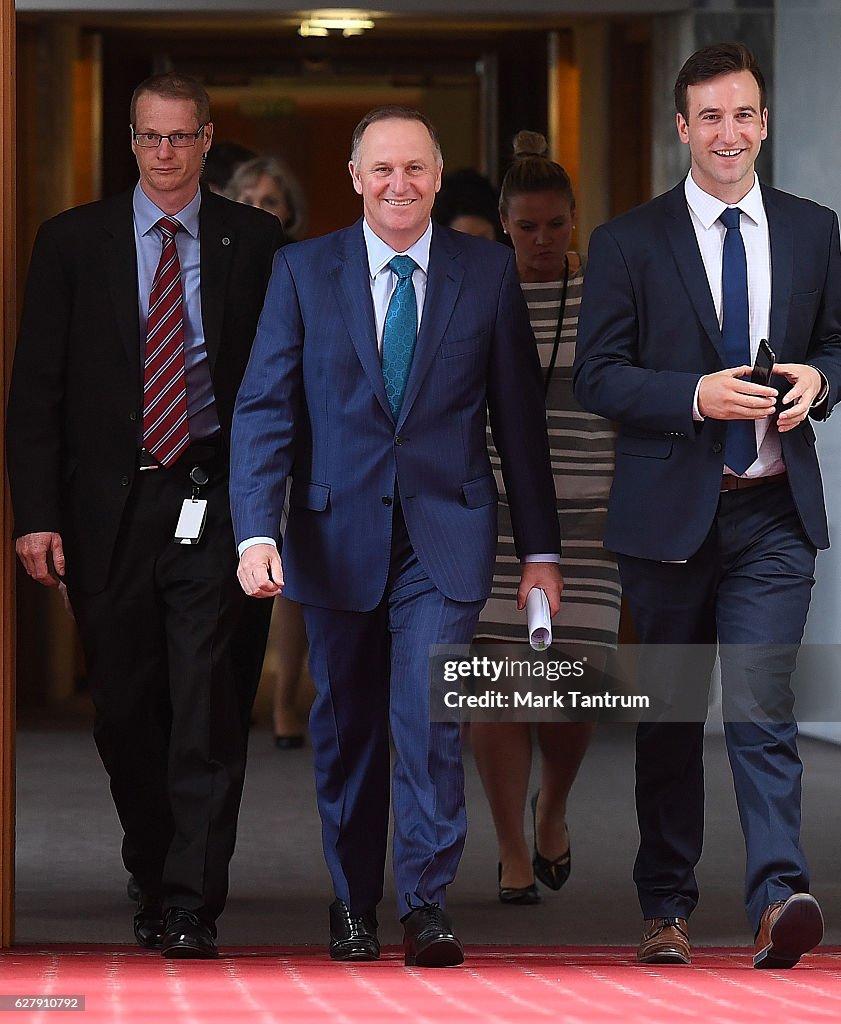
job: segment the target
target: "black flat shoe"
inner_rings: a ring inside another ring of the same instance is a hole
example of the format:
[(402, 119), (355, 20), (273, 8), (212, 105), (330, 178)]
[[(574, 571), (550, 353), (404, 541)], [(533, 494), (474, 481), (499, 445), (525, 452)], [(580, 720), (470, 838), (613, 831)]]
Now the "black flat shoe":
[(535, 838), (534, 842), (532, 864), (536, 879), (552, 890), (560, 890), (569, 878), (571, 871), (571, 853), (570, 848), (554, 860), (547, 859), (537, 850), (537, 833), (536, 812), (539, 790), (533, 796), (531, 802)]
[(277, 733), (274, 737), (274, 744), (277, 749), (282, 750), (287, 750), (300, 749), (304, 744), (304, 736), (301, 734), (279, 735)]
[(509, 905), (535, 905), (542, 901), (535, 882), (525, 887), (501, 887), (502, 867), (501, 861), (498, 865), (498, 898), (501, 903)]

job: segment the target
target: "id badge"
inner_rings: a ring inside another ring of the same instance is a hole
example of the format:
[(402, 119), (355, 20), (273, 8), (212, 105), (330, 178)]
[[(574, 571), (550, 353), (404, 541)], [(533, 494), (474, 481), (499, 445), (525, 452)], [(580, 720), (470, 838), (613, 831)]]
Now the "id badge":
[(205, 523), (207, 510), (207, 499), (184, 499), (175, 532), (174, 541), (180, 544), (194, 545), (198, 543), (201, 537)]

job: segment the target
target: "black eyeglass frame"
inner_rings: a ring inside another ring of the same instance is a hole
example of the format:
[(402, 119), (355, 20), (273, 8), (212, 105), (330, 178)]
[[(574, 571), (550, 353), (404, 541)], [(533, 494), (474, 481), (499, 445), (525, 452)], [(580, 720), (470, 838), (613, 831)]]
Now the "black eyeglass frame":
[[(140, 133), (135, 131), (134, 126), (131, 126), (131, 131), (134, 142), (141, 148), (158, 149), (165, 138), (173, 148), (189, 148), (194, 146), (199, 137), (206, 127), (208, 122), (204, 122), (194, 133), (184, 132), (178, 132), (167, 134), (152, 132), (148, 132)], [(152, 137), (158, 140), (154, 145), (140, 141), (141, 137)], [(183, 141), (176, 143), (172, 139), (176, 137), (181, 137), (182, 139), (191, 138), (189, 142)]]

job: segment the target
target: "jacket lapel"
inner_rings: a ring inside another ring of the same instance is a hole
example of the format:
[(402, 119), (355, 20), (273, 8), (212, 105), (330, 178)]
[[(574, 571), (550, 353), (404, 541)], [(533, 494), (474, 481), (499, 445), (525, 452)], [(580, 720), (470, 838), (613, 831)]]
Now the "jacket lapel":
[(778, 203), (774, 190), (761, 186), (762, 194), (768, 221), (769, 238), (771, 261), (771, 298), (769, 342), (776, 355), (778, 363), (788, 361), (785, 354), (787, 330), (792, 284), (794, 236), (791, 222)]
[(722, 360), (722, 365), (727, 365), (722, 343), (720, 328), (705, 269), (692, 224), (690, 212), (686, 202), (683, 181), (666, 195), (666, 231), (679, 274), (701, 324)]
[(377, 398), (386, 413), (392, 415), (386, 394), (377, 342), (367, 253), (361, 220), (343, 233), (343, 242), (338, 251), (335, 265), (329, 275), (341, 314), (362, 367)]
[(109, 290), (114, 309), (115, 321), (120, 339), (126, 352), (131, 369), (139, 382), (141, 356), (140, 343), (137, 263), (133, 221), (132, 191), (115, 198), (105, 216), (103, 253)]
[(405, 394), (398, 421), (398, 426), (405, 420), (432, 364), (454, 310), (464, 275), (464, 269), (458, 258), (460, 250), (451, 237), (433, 224), (426, 289), (420, 327)]
[(203, 331), (210, 369), (213, 371), (220, 348), (229, 269), (236, 242), (234, 229), (225, 216), (224, 204), (207, 189), (203, 187), (199, 216), (201, 303)]

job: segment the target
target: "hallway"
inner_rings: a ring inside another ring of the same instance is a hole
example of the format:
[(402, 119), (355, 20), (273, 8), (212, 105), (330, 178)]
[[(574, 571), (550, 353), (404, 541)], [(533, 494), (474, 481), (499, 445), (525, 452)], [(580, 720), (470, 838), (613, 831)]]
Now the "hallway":
[[(543, 889), (543, 904), (533, 907), (505, 907), (496, 900), (496, 849), (490, 816), (468, 747), (465, 758), (470, 831), (459, 875), (449, 893), (449, 907), (465, 944), (543, 946), (637, 946), (640, 921), (630, 874), (637, 840), (633, 809), (633, 738), (630, 726), (603, 726), (597, 733), (571, 798), (572, 876), (560, 894)], [(17, 895), (16, 944), (99, 943), (107, 946), (131, 944), (132, 905), (125, 896), (125, 875), (119, 857), (120, 830), (86, 721), (79, 720), (71, 727), (35, 722), (20, 725), (18, 738)], [(266, 728), (254, 729), (228, 908), (219, 923), (220, 947), (324, 945), (327, 935), (327, 907), (332, 897), (321, 853), (309, 749), (278, 753)], [(707, 843), (698, 874), (703, 896), (691, 923), (694, 946), (747, 946), (752, 940), (741, 903), (743, 850), (722, 736), (707, 739)], [(812, 869), (812, 890), (821, 902), (827, 921), (826, 944), (841, 945), (841, 888), (838, 847), (841, 823), (838, 783), (841, 748), (803, 738), (800, 751), (804, 762), (803, 841)], [(390, 879), (379, 911), (383, 944), (401, 941)]]

